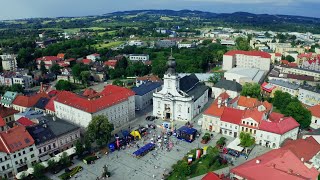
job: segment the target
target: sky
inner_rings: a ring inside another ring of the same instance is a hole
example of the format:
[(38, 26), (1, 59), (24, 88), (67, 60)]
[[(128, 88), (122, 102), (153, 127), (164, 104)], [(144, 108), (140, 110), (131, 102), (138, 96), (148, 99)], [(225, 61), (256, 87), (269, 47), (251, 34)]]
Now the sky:
[(318, 10), (320, 6), (320, 0), (0, 0), (0, 20), (40, 17), (50, 17), (73, 16), (101, 15), (107, 13), (118, 11), (149, 9), (165, 9), (180, 10), (185, 9), (206, 11), (219, 13), (248, 12), (259, 14), (273, 14), (296, 15), (314, 17), (320, 18), (320, 11)]

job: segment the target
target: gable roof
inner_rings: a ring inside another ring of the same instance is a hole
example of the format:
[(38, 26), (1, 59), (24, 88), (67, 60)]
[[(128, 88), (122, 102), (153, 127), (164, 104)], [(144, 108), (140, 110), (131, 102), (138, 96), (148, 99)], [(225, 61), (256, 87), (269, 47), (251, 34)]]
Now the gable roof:
[(20, 112), (16, 110), (15, 110), (12, 108), (8, 108), (1, 106), (0, 107), (0, 116), (3, 118), (8, 117), (6, 116), (15, 115), (13, 114)]
[(311, 159), (319, 152), (320, 152), (320, 144), (311, 136), (305, 139), (301, 139), (293, 140), (289, 139), (285, 141), (284, 146), (283, 144), (282, 149), (287, 149), (293, 152), (298, 158), (302, 160), (303, 157), (303, 162), (307, 162)]
[(31, 119), (24, 117), (22, 117), (17, 120), (16, 121), (17, 123), (25, 127), (34, 125), (35, 123), (30, 120)]
[(219, 88), (223, 88), (223, 89), (237, 92), (241, 92), (242, 88), (242, 85), (235, 81), (225, 80), (227, 79), (221, 79), (220, 81), (216, 83), (213, 87)]
[(240, 123), (243, 116), (244, 112), (243, 110), (237, 109), (226, 107), (225, 107), (223, 112), (221, 116), (221, 121), (223, 121), (228, 122), (234, 124), (238, 124)]
[(320, 118), (320, 104), (313, 106), (308, 108), (308, 109), (311, 113), (313, 117), (314, 116)]
[(306, 167), (300, 159), (295, 156), (296, 155), (289, 150), (278, 149), (272, 150), (258, 157), (244, 163), (232, 169), (231, 168), (231, 173), (235, 174), (242, 177), (246, 179), (251, 179), (262, 180), (268, 177), (268, 179), (294, 180), (311, 179), (316, 179), (319, 174), (315, 168), (310, 168)]
[(212, 172), (208, 172), (201, 180), (221, 180), (221, 178), (216, 174)]
[(157, 82), (161, 82), (162, 81), (161, 78), (157, 77), (159, 76), (153, 75), (144, 75), (146, 76), (138, 77), (137, 76), (137, 80), (140, 81), (146, 81)]
[(100, 97), (91, 100), (80, 96), (71, 92), (67, 91), (63, 91), (56, 96), (54, 100), (54, 101), (73, 107), (89, 113), (94, 113), (100, 111), (109, 107), (127, 100), (129, 97), (134, 96), (134, 92), (126, 88), (121, 87), (113, 85), (107, 85), (101, 93), (100, 91)]
[(50, 111), (55, 112), (54, 101), (55, 97), (51, 97), (51, 98), (47, 104), (46, 103), (45, 109)]
[(276, 122), (262, 121), (259, 127), (259, 129), (264, 131), (271, 132), (276, 134), (280, 134), (280, 135), (285, 133), (300, 126), (300, 125), (296, 120), (291, 117), (287, 117), (285, 118), (284, 118), (278, 122)]
[(50, 128), (48, 128), (46, 124), (41, 123), (31, 127), (27, 127), (27, 130), (31, 136), (32, 136), (35, 141), (35, 144), (38, 145), (46, 142), (54, 138), (55, 138), (55, 136), (53, 132), (52, 132)]
[(13, 102), (14, 105), (25, 107), (32, 107), (37, 103), (39, 99), (43, 97), (48, 98), (50, 97), (45, 93), (43, 92), (30, 96), (18, 95)]
[(20, 126), (14, 126), (14, 127), (10, 129), (5, 132), (0, 132), (0, 151), (2, 152), (9, 153), (13, 153), (22, 149), (26, 147), (30, 146), (34, 144), (34, 140), (25, 128), (26, 127)]
[(284, 118), (284, 115), (280, 113), (274, 112), (273, 112), (269, 114), (269, 120), (273, 122), (280, 122), (281, 118)]
[(161, 87), (162, 85), (162, 83), (158, 82), (146, 82), (148, 83), (144, 83), (140, 85), (138, 86), (140, 87), (134, 87), (133, 86), (132, 91), (134, 91), (136, 95), (143, 96), (143, 95), (148, 93), (152, 91), (157, 88)]
[(249, 51), (235, 50), (231, 50), (229, 51), (223, 55), (235, 56), (233, 55), (240, 54), (250, 56), (258, 56), (264, 58), (271, 58), (271, 55), (269, 53), (261, 51)]
[(87, 88), (82, 94), (84, 96), (91, 96), (96, 94), (97, 92), (91, 88)]
[(212, 103), (209, 108), (207, 108), (204, 112), (205, 115), (208, 115), (217, 117), (221, 117), (224, 111), (224, 108), (226, 107), (222, 106), (219, 108), (219, 106), (217, 104), (213, 103)]
[(253, 109), (249, 109), (245, 110), (244, 114), (243, 115), (243, 119), (250, 118), (251, 118), (259, 124), (263, 119), (264, 115), (264, 113), (257, 110), (259, 109), (255, 108)]
[(257, 106), (259, 101), (257, 100), (259, 99), (249, 97), (241, 96), (240, 97), (238, 101), (238, 106), (240, 106), (248, 108), (253, 108)]
[(42, 61), (59, 61), (62, 59), (56, 56), (44, 56), (42, 57), (38, 58), (35, 60)]
[(180, 86), (180, 90), (187, 93), (189, 91), (199, 82), (199, 80), (196, 76), (195, 74), (191, 74), (187, 76), (184, 76), (184, 77), (180, 79), (179, 86)]
[(42, 122), (42, 123), (47, 125), (47, 129), (48, 127), (56, 137), (58, 137), (65, 134), (69, 133), (76, 130), (80, 129), (81, 128), (69, 122), (53, 116), (43, 116), (38, 118), (38, 121)]
[(41, 109), (45, 109), (45, 107), (50, 100), (49, 98), (45, 97), (41, 97), (36, 103), (34, 106), (36, 108)]

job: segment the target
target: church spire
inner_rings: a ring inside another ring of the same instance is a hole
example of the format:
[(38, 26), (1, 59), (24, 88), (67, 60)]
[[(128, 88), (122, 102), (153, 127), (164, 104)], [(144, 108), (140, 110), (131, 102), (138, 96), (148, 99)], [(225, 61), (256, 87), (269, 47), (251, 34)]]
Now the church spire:
[(173, 54), (172, 51), (172, 47), (171, 49), (171, 53), (168, 59), (167, 64), (168, 70), (167, 68), (166, 74), (170, 74), (173, 75), (177, 72), (175, 70), (176, 68), (176, 64), (175, 59), (172, 54)]

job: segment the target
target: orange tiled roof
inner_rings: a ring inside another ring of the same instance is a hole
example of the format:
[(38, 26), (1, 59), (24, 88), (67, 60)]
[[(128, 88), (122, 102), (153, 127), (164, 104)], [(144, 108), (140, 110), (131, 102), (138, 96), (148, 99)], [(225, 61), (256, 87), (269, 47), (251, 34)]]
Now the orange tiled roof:
[(241, 95), (238, 101), (238, 106), (240, 106), (248, 108), (253, 108), (257, 106), (258, 104), (258, 99), (254, 98), (253, 98), (242, 96)]
[(41, 92), (43, 93), (39, 93), (31, 96), (18, 95), (13, 102), (14, 105), (16, 105), (24, 107), (33, 107), (41, 97), (44, 97), (49, 98), (49, 97), (45, 92)]
[(320, 118), (320, 104), (313, 106), (307, 109), (311, 112), (312, 116), (314, 116)]

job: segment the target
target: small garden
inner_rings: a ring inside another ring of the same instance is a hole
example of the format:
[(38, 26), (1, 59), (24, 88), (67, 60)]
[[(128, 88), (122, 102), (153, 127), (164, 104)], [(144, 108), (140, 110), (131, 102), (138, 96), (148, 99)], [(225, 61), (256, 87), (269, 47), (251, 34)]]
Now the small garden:
[[(215, 147), (209, 146), (203, 149), (200, 148), (191, 150), (183, 159), (178, 161), (177, 163), (172, 166), (173, 170), (169, 176), (165, 179), (172, 180), (181, 180), (195, 177), (201, 175), (202, 175), (208, 172), (217, 170), (228, 166), (227, 161), (222, 159), (219, 154), (219, 149)], [(197, 154), (197, 150), (201, 150), (202, 154), (200, 158), (195, 158)], [(191, 158), (190, 157), (192, 154), (192, 161), (190, 162)]]

